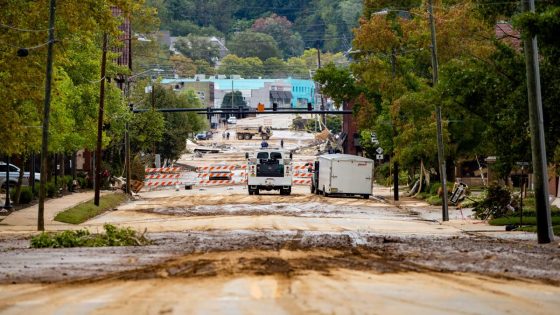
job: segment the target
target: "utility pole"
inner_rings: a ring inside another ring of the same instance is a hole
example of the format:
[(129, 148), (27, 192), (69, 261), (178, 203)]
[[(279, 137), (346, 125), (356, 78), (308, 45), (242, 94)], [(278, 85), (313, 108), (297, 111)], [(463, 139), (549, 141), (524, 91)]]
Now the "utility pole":
[[(125, 189), (127, 194), (131, 195), (131, 164), (131, 158), (130, 156), (131, 152), (130, 147), (130, 143), (129, 124), (127, 119), (125, 126), (125, 160), (126, 182), (126, 187)], [(127, 62), (130, 73), (132, 76), (132, 31), (131, 33), (132, 25), (128, 29), (128, 58)], [(126, 77), (126, 97), (130, 112), (132, 112), (132, 106), (130, 103), (130, 77)]]
[(50, 111), (51, 91), (53, 54), (54, 36), (56, 0), (50, 0), (49, 19), (49, 27), (47, 61), (45, 87), (45, 98), (43, 112), (42, 144), (41, 147), (41, 162), (40, 187), (38, 213), (38, 223), (37, 227), (39, 231), (44, 231), (44, 204), (46, 195), (46, 191), (48, 158), (48, 140)]
[[(317, 45), (317, 53), (318, 65), (318, 69), (322, 68), (321, 67), (321, 55), (319, 47)], [(325, 110), (324, 100), (323, 95), (321, 90), (321, 110)], [(323, 124), (325, 127), (325, 129), (327, 125), (326, 122), (326, 114), (322, 114), (322, 120)]]
[[(441, 105), (437, 103), (436, 108), (437, 138), (438, 158), (441, 181), (443, 193), (442, 196), (442, 221), (449, 221), (447, 188), (446, 167), (446, 163), (444, 155), (443, 133), (442, 120)], [(432, 0), (429, 0), (429, 16), (431, 32), (432, 50), (431, 48), (432, 54), (433, 82), (433, 87), (435, 88), (438, 82), (438, 71), (437, 48), (436, 32), (434, 20)]]
[[(155, 112), (155, 81), (153, 77), (152, 76), (152, 80), (151, 99), (151, 106), (153, 111)], [(152, 149), (154, 157), (154, 167), (158, 167), (158, 165), (156, 165), (157, 161), (156, 160), (156, 149), (157, 145), (155, 141), (153, 144), (153, 149)]]
[[(549, 243), (553, 241), (553, 233), (551, 223), (551, 215), (549, 202), (549, 198), (546, 153), (544, 133), (543, 118), (538, 51), (537, 40), (536, 36), (524, 39), (524, 51), (526, 63), (527, 86), (528, 94), (529, 117), (531, 133), (532, 161), (533, 166), (535, 197), (535, 201), (537, 216), (537, 234), (539, 243)], [(535, 5), (534, 0), (522, 0), (524, 12), (535, 12)]]
[(104, 109), (104, 105), (106, 66), (106, 57), (107, 53), (108, 37), (107, 33), (104, 33), (103, 38), (103, 47), (101, 65), (101, 75), (100, 90), (99, 111), (98, 118), (97, 143), (95, 165), (95, 185), (94, 204), (99, 207), (100, 201), (101, 172), (102, 148), (102, 133), (103, 123)]
[[(393, 164), (393, 182), (394, 201), (398, 201), (399, 199), (399, 165), (395, 158)], [(392, 78), (395, 79), (396, 75), (396, 49), (394, 48), (393, 47), (391, 56), (392, 74)], [(396, 135), (396, 129), (394, 124), (392, 124), (393, 140), (393, 144), (394, 142), (394, 138)], [(393, 150), (394, 151), (394, 147)], [(393, 153), (394, 156), (394, 152)]]
[[(131, 194), (131, 187), (130, 183), (131, 179), (131, 171), (130, 144), (129, 125), (128, 120), (125, 124), (125, 163), (126, 183), (126, 187), (125, 189), (127, 194)], [(127, 100), (130, 112), (132, 113), (132, 106), (130, 102), (130, 80), (131, 79), (127, 78), (126, 89), (126, 100)], [(130, 68), (130, 63), (129, 66)]]

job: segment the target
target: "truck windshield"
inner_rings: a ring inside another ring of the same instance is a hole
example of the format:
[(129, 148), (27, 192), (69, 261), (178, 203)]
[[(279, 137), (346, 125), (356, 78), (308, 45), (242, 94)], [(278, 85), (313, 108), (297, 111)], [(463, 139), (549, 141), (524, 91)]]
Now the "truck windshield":
[(285, 165), (281, 164), (282, 160), (282, 154), (279, 152), (270, 152), (270, 154), (267, 152), (260, 152), (256, 155), (259, 162), (257, 166), (256, 177), (284, 177), (284, 166)]

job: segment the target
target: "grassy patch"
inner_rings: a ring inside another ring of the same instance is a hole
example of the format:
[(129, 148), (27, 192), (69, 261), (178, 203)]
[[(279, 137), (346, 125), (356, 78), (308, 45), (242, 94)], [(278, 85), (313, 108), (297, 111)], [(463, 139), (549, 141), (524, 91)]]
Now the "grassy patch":
[(430, 205), (439, 206), (443, 204), (442, 198), (436, 195), (430, 195), (425, 199)]
[(121, 193), (115, 193), (100, 197), (100, 206), (95, 206), (92, 200), (85, 202), (57, 214), (55, 218), (56, 221), (73, 224), (79, 224), (84, 222), (106, 211), (114, 208), (126, 200), (126, 195)]
[[(535, 226), (524, 226), (519, 229), (519, 230), (536, 233), (537, 231), (537, 227)], [(559, 236), (560, 236), (560, 225), (554, 225), (552, 226), (554, 235)]]
[(31, 238), (31, 248), (56, 248), (79, 247), (95, 247), (118, 246), (136, 246), (147, 245), (151, 243), (148, 239), (144, 237), (144, 234), (140, 234), (130, 228), (118, 228), (109, 224), (104, 224), (105, 233), (99, 234), (90, 234), (89, 230), (66, 231), (55, 233), (44, 232)]
[[(491, 225), (511, 225), (509, 224), (515, 225), (515, 224), (519, 225), (521, 220), (521, 218), (517, 216), (513, 216), (511, 217), (505, 217), (493, 219), (489, 221), (490, 226)], [(536, 217), (534, 216), (525, 216), (524, 214), (523, 221), (523, 225), (536, 225)], [(560, 216), (553, 216), (551, 217), (552, 225), (560, 225)]]
[[(518, 216), (509, 216), (511, 217), (506, 217), (491, 219), (489, 222), (490, 225), (498, 226), (515, 225), (520, 225), (522, 219)], [(518, 230), (530, 232), (536, 232), (536, 216), (529, 216), (523, 215), (523, 227)], [(560, 216), (556, 215), (552, 215), (551, 219), (553, 231), (555, 235), (560, 235)]]

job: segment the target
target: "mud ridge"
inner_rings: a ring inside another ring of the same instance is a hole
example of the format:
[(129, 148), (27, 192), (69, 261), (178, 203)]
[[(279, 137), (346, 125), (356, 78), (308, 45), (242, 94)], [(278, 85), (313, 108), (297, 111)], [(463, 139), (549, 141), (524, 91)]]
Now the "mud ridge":
[(156, 245), (142, 247), (51, 249), (9, 249), (9, 243), (0, 254), (4, 265), (0, 273), (0, 283), (9, 283), (95, 281), (106, 279), (142, 279), (176, 277), (210, 277), (239, 274), (292, 276), (311, 271), (317, 271), (327, 274), (334, 269), (345, 269), (366, 271), (374, 273), (396, 273), (414, 271), (443, 273), (464, 272), (499, 278), (534, 280), (551, 284), (560, 284), (560, 249), (556, 246), (543, 246), (528, 242), (516, 242), (473, 237), (401, 237), (361, 233), (294, 231), (206, 231), (198, 232), (153, 233), (148, 235)]

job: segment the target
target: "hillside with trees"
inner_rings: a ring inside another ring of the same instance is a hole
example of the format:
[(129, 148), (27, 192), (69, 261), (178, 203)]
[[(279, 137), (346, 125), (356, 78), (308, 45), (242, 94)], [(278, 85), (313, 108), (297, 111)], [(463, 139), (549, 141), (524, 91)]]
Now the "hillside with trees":
[(358, 20), (362, 10), (362, 0), (313, 0), (309, 1), (295, 0), (283, 1), (249, 0), (151, 0), (147, 2), (157, 9), (161, 24), (160, 29), (170, 31), (172, 36), (186, 36), (190, 34), (201, 36), (214, 36), (229, 39), (237, 33), (249, 31), (267, 34), (272, 37), (282, 53), (283, 57), (297, 56), (306, 47), (318, 48), (324, 51), (337, 52), (347, 50), (351, 47), (352, 37), (352, 29), (358, 25)]

